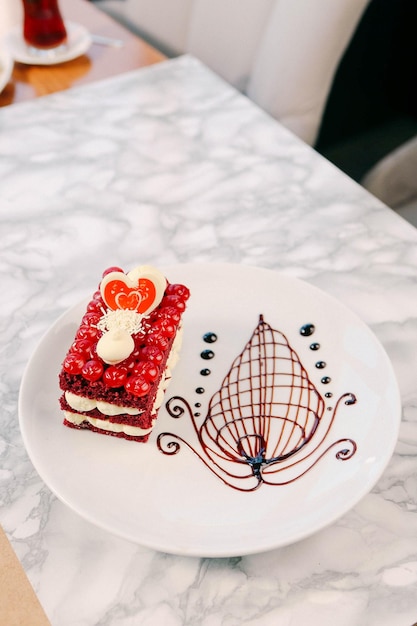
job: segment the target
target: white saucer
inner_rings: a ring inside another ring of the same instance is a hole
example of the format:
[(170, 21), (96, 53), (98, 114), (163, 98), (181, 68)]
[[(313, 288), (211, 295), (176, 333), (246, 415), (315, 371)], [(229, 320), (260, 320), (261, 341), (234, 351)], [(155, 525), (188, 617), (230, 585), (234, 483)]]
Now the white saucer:
[(68, 37), (67, 44), (54, 49), (44, 50), (34, 53), (26, 43), (23, 38), (21, 26), (17, 26), (9, 33), (5, 37), (5, 44), (8, 48), (13, 58), (18, 62), (31, 65), (54, 65), (72, 60), (84, 54), (89, 48), (92, 42), (90, 34), (86, 28), (79, 24), (71, 22), (65, 22)]
[(5, 46), (0, 46), (0, 94), (4, 88), (7, 84), (10, 78), (12, 72), (13, 66), (13, 60), (10, 54)]

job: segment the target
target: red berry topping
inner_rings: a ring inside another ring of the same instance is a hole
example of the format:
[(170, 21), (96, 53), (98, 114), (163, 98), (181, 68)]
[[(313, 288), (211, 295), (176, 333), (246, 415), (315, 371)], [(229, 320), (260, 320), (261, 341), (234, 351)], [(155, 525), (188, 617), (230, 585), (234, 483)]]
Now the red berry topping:
[(142, 376), (149, 382), (154, 382), (158, 379), (160, 371), (158, 366), (154, 363), (150, 361), (141, 361), (137, 363), (132, 372), (137, 376)]
[(102, 315), (101, 311), (89, 311), (83, 316), (82, 321), (81, 323), (87, 325), (96, 325), (102, 316)]
[(137, 348), (141, 347), (144, 343), (146, 335), (144, 332), (140, 332), (132, 336), (133, 337), (134, 341)]
[(139, 350), (137, 355), (131, 354), (127, 359), (123, 360), (120, 366), (124, 367), (128, 372), (129, 373), (131, 373), (134, 369), (137, 364), (139, 356)]
[(190, 293), (189, 289), (185, 286), (181, 284), (169, 284), (166, 289), (164, 293), (168, 296), (172, 295), (180, 297), (180, 298), (185, 301), (189, 299)]
[(75, 352), (88, 358), (92, 357), (92, 349), (93, 343), (88, 339), (76, 339), (73, 343), (71, 347), (71, 352)]
[(159, 311), (159, 315), (160, 319), (168, 319), (177, 324), (178, 324), (181, 318), (181, 314), (178, 310), (178, 309), (172, 306), (163, 306)]
[(104, 369), (102, 363), (96, 359), (88, 360), (83, 367), (81, 372), (83, 377), (90, 382), (94, 382), (99, 380), (102, 376)]
[(146, 337), (146, 333), (152, 328), (152, 321), (149, 319), (142, 319), (141, 324), (143, 336), (144, 334)]
[(134, 350), (131, 354), (129, 358), (130, 359), (135, 360), (136, 363), (141, 357), (141, 351), (143, 347), (144, 344), (142, 344), (139, 348), (139, 346), (136, 348)]
[(85, 358), (78, 353), (69, 353), (66, 357), (63, 363), (63, 368), (68, 374), (75, 375), (80, 374), (85, 363)]
[(163, 352), (156, 346), (152, 345), (148, 345), (141, 349), (140, 354), (141, 359), (152, 362), (158, 365), (162, 363), (163, 357)]
[(102, 309), (104, 305), (104, 303), (100, 302), (98, 299), (94, 300), (95, 299), (91, 300), (87, 306), (87, 312), (96, 312), (102, 314)]
[(105, 270), (104, 271), (102, 275), (103, 278), (108, 274), (112, 272), (119, 272), (124, 273), (123, 269), (122, 269), (119, 267), (115, 266), (111, 266)]
[(94, 340), (98, 339), (102, 332), (97, 329), (97, 328), (82, 324), (78, 330), (76, 335), (77, 339), (85, 339)]
[(162, 332), (166, 337), (171, 338), (175, 336), (177, 328), (176, 324), (169, 321), (169, 320), (165, 320), (167, 321), (163, 324), (163, 328)]
[(132, 376), (128, 378), (128, 379), (125, 385), (125, 389), (130, 393), (136, 396), (140, 397), (145, 395), (149, 392), (150, 388), (150, 384), (146, 380), (144, 376)]
[(164, 337), (171, 338), (175, 335), (176, 331), (176, 326), (167, 318), (163, 318), (155, 322), (152, 329), (152, 333), (158, 333), (164, 336)]
[(171, 306), (175, 307), (178, 311), (182, 312), (184, 311), (186, 307), (185, 303), (183, 299), (176, 295), (167, 295), (169, 296), (164, 296), (162, 303), (164, 307), (167, 306)]
[(124, 385), (127, 379), (127, 369), (121, 366), (110, 366), (104, 371), (103, 379), (106, 385), (111, 388), (115, 388), (120, 387)]
[(169, 339), (159, 332), (150, 333), (146, 338), (146, 344), (149, 346), (156, 346), (157, 348), (161, 348), (161, 350), (166, 350), (169, 345)]

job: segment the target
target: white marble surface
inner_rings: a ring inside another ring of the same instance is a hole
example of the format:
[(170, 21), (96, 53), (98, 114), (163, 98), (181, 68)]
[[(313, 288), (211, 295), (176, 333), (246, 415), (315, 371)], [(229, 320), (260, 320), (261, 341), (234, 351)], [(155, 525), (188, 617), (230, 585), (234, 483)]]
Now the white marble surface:
[[(417, 619), (417, 231), (193, 60), (185, 57), (101, 83), (0, 110), (1, 311), (0, 520), (53, 626), (242, 626), (291, 626), (301, 624), (312, 626), (411, 626)], [(63, 311), (90, 293), (104, 267), (115, 264), (131, 268), (140, 260), (160, 266), (178, 262), (227, 261), (272, 268), (307, 280), (343, 300), (368, 323), (390, 355), (400, 384), (404, 415), (395, 454), (377, 485), (356, 507), (330, 527), (294, 545), (258, 555), (227, 559), (195, 559), (162, 554), (126, 541), (90, 525), (53, 496), (32, 467), (22, 443), (17, 416), (18, 389), (24, 367), (42, 334)]]

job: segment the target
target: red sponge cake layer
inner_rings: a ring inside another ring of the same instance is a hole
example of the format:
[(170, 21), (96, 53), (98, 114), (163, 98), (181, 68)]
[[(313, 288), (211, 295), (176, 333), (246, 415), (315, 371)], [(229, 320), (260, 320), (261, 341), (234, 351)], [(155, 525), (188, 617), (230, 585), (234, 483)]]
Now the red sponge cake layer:
[(99, 289), (88, 304), (82, 320), (62, 365), (59, 380), (61, 391), (60, 406), (64, 413), (64, 424), (72, 428), (83, 429), (138, 441), (147, 441), (154, 424), (181, 347), (181, 319), (190, 293), (186, 286), (178, 284), (169, 284), (158, 271), (148, 266), (141, 266), (126, 274), (119, 268), (111, 268), (105, 272)]

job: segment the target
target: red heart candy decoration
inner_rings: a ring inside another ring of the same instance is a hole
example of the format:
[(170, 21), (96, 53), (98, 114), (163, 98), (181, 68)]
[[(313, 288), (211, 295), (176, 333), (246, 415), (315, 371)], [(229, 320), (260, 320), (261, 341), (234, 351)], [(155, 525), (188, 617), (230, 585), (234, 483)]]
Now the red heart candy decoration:
[(127, 309), (130, 310), (134, 310), (139, 309), (141, 302), (140, 294), (136, 291), (132, 291), (126, 294), (122, 290), (118, 295), (117, 293), (115, 300), (117, 304), (117, 308)]
[(124, 310), (135, 311), (143, 316), (158, 305), (162, 298), (165, 289), (166, 281), (162, 274), (157, 270), (148, 266), (142, 266), (130, 272), (127, 275), (120, 271), (111, 272), (104, 277), (101, 283), (100, 288), (103, 299), (107, 305), (112, 310)]
[(103, 298), (110, 309), (115, 310), (119, 309), (136, 311), (143, 315), (152, 305), (155, 299), (155, 287), (151, 280), (140, 278), (136, 286), (130, 286), (127, 281), (127, 277), (122, 274), (122, 276), (115, 277), (107, 281), (102, 290)]

